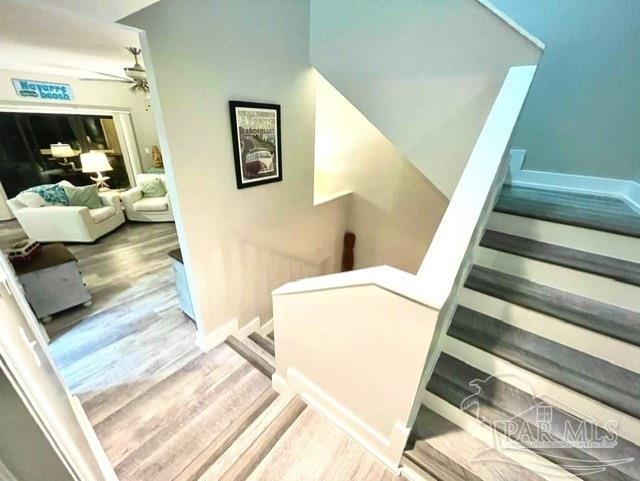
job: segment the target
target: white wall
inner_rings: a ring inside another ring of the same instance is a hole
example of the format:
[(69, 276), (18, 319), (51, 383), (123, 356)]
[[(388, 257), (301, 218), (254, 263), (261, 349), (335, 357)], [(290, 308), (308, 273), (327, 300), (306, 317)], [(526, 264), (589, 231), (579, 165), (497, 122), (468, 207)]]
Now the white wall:
[[(144, 168), (150, 167), (152, 163), (150, 153), (146, 153), (145, 149), (151, 150), (152, 145), (158, 145), (158, 139), (153, 112), (145, 109), (147, 102), (143, 95), (130, 93), (126, 84), (111, 82), (104, 82), (82, 81), (77, 78), (0, 69), (0, 103), (4, 104), (9, 103), (19, 105), (70, 106), (125, 109), (130, 111), (137, 141), (140, 158)], [(38, 100), (18, 96), (12, 82), (13, 78), (64, 83), (71, 84), (75, 100), (71, 102), (43, 102)]]
[[(313, 72), (308, 63), (309, 31), (309, 4), (295, 0), (274, 0), (267, 3), (250, 0), (230, 1), (193, 0), (187, 9), (179, 0), (163, 0), (122, 21), (146, 31), (166, 133), (181, 215), (177, 223), (191, 276), (191, 288), (203, 333), (210, 333), (236, 319), (242, 326), (259, 315), (264, 322), (271, 318), (271, 290), (288, 280), (316, 274), (335, 267), (338, 261), (344, 229), (343, 208), (340, 200), (313, 208), (314, 128), (315, 98)], [(241, 190), (236, 189), (228, 100), (245, 100), (280, 104), (282, 119), (283, 181)]]
[(345, 190), (352, 191), (347, 219), (347, 229), (356, 234), (355, 267), (362, 268), (386, 264), (415, 274), (447, 206), (447, 198), (425, 178), (360, 112), (320, 75), (316, 74), (316, 95), (315, 194), (321, 197)]
[(612, 0), (493, 0), (494, 4), (544, 41), (546, 45), (531, 92), (514, 135), (513, 147), (527, 151), (524, 169), (640, 181), (640, 138), (637, 133), (640, 123), (640, 59), (637, 52), (640, 41), (640, 2)]
[(540, 54), (539, 49), (475, 0), (403, 0), (371, 3), (367, 0), (311, 0), (311, 61), (313, 66), (352, 103), (447, 197), (451, 196), (509, 67), (514, 65), (535, 64)]

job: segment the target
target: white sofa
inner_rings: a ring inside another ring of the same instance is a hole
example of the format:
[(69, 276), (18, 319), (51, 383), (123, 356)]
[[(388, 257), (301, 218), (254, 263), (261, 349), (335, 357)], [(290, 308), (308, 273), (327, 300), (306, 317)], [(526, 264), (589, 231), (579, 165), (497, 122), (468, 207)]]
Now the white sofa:
[(170, 201), (165, 174), (137, 174), (136, 179), (137, 186), (145, 182), (154, 178), (160, 178), (167, 192), (166, 196), (160, 197), (144, 197), (142, 190), (138, 187), (134, 187), (122, 193), (121, 196), (124, 206), (127, 219), (134, 221), (151, 222), (172, 222), (174, 219)]
[(44, 242), (93, 242), (100, 237), (112, 231), (125, 222), (122, 206), (119, 196), (111, 193), (99, 193), (102, 207), (94, 209), (90, 209), (84, 206), (58, 206), (28, 207), (16, 198), (9, 199), (7, 202), (14, 215), (29, 238)]

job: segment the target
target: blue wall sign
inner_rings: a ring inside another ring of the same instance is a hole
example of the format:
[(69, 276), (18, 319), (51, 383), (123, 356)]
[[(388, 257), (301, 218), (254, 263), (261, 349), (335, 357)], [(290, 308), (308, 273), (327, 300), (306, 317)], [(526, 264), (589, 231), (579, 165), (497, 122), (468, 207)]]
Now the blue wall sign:
[(18, 79), (12, 79), (14, 87), (18, 96), (49, 101), (73, 101), (74, 99), (72, 90), (69, 84), (46, 82)]

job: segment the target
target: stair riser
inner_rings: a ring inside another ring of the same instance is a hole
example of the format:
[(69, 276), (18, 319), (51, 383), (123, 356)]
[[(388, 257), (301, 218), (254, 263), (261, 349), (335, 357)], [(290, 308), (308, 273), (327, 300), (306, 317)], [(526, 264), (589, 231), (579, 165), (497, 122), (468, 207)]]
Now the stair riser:
[(463, 342), (449, 336), (445, 336), (442, 348), (444, 352), (490, 375), (499, 375), (507, 383), (511, 384), (518, 389), (523, 389), (523, 382), (532, 389), (536, 396), (546, 399), (563, 406), (569, 406), (578, 413), (589, 416), (596, 424), (603, 425), (610, 421), (615, 421), (618, 425), (618, 434), (622, 437), (635, 444), (640, 445), (640, 420), (603, 404), (588, 397), (515, 365), (494, 355)]
[(516, 365), (601, 402), (613, 408), (640, 419), (640, 407), (637, 396), (640, 391), (640, 375), (613, 365), (605, 361), (590, 356), (584, 353), (537, 336), (527, 331), (512, 327), (498, 320), (462, 306), (457, 307), (448, 335), (508, 361)]
[(500, 320), (511, 326), (525, 330), (542, 337), (567, 346), (634, 372), (640, 373), (640, 347), (610, 337), (575, 325), (527, 308), (469, 289), (463, 287), (459, 296), (459, 304)]
[(539, 241), (601, 255), (633, 262), (640, 263), (640, 239), (631, 237), (545, 221), (515, 215), (493, 212), (490, 217), (487, 225), (488, 229), (528, 238)]
[(479, 246), (475, 253), (475, 264), (526, 279), (533, 282), (608, 304), (635, 311), (640, 311), (640, 287), (623, 283), (607, 278), (564, 267), (559, 266)]

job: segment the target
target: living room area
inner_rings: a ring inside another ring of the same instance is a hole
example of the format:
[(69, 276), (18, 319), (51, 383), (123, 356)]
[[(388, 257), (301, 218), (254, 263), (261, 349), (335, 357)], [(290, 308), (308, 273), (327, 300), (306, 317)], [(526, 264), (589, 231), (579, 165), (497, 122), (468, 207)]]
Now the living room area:
[(0, 248), (10, 261), (48, 346), (49, 353), (71, 393), (78, 397), (91, 423), (96, 425), (136, 395), (132, 387), (159, 380), (201, 353), (195, 344), (196, 328), (184, 271), (164, 163), (149, 98), (149, 87), (137, 34), (111, 24), (83, 22), (61, 13), (52, 21), (51, 11), (22, 5), (2, 21), (2, 41), (7, 47), (0, 69)]

